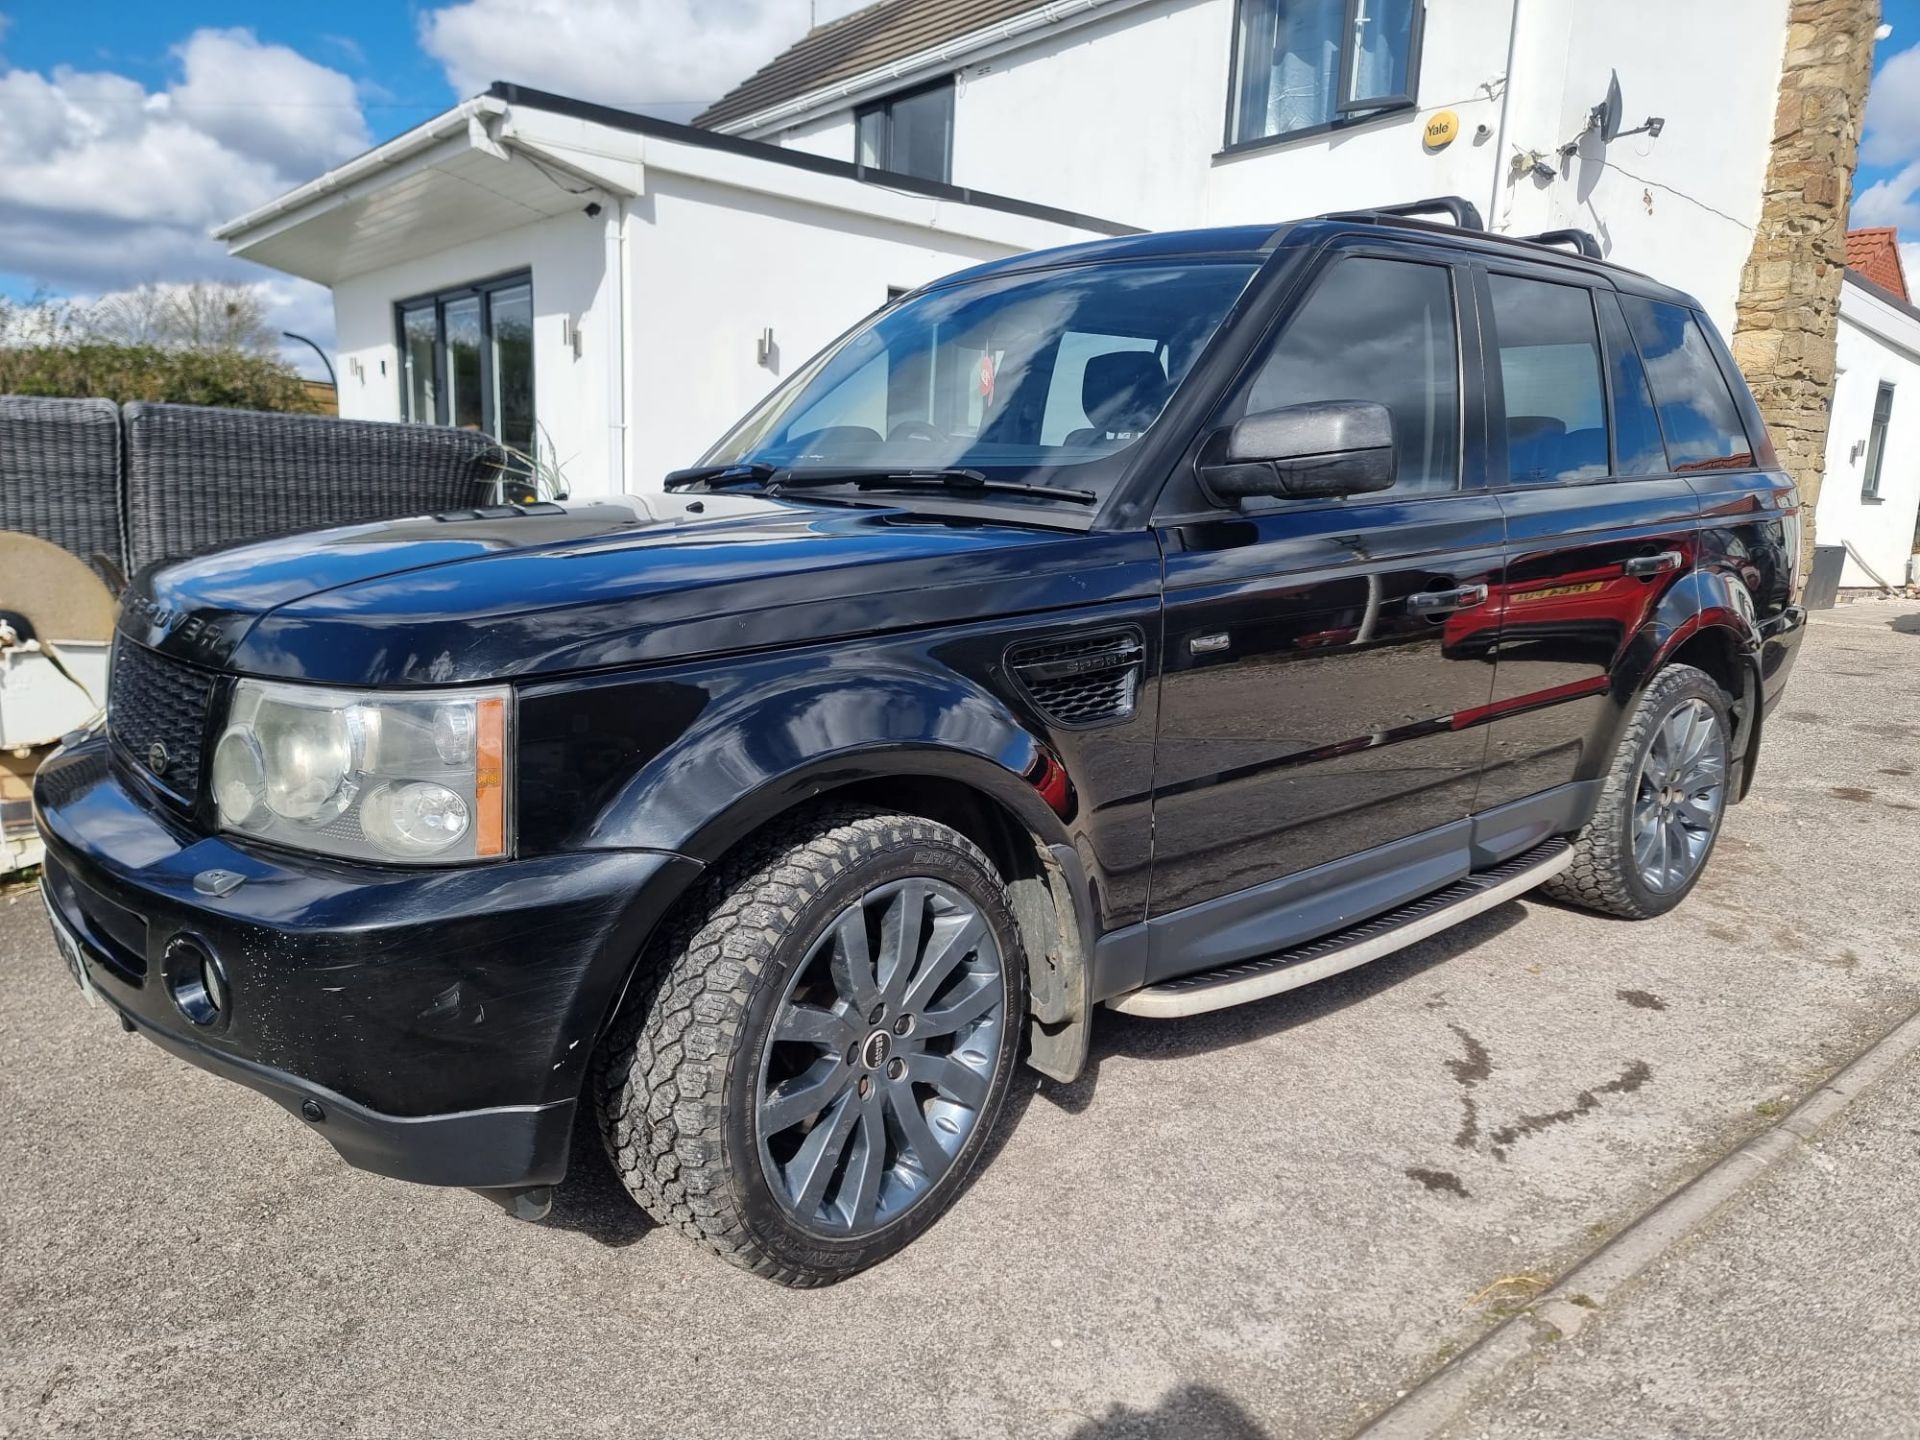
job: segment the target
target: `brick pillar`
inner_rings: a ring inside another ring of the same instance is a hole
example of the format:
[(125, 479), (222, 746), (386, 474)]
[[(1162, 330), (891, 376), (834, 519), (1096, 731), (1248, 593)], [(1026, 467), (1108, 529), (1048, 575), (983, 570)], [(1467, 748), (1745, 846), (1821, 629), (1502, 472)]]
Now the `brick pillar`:
[(1749, 383), (1786, 469), (1798, 482), (1804, 507), (1804, 543), (1811, 547), (1813, 512), (1823, 475), (1826, 434), (1833, 388), (1839, 299), (1844, 272), (1847, 213), (1880, 7), (1879, 0), (1790, 0), (1785, 53), (1760, 219), (1740, 284), (1732, 351)]

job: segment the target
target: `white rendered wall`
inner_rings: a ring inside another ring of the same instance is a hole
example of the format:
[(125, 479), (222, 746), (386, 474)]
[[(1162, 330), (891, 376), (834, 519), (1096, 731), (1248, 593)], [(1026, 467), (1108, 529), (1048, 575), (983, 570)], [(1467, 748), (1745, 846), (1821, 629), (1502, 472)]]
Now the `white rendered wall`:
[(1694, 294), (1724, 333), (1731, 333), (1739, 280), (1758, 221), (1786, 38), (1786, 0), (1613, 0), (1605, 6), (1557, 0), (1545, 5), (1529, 2), (1522, 7), (1507, 135), (1510, 149), (1553, 151), (1577, 134), (1617, 71), (1628, 130), (1655, 114), (1666, 120), (1661, 137), (1625, 136), (1603, 147), (1595, 136), (1585, 140), (1563, 174), (1548, 182), (1524, 177), (1509, 186), (1490, 223), (1515, 234), (1577, 225), (1596, 234), (1608, 258)]
[[(1904, 584), (1920, 505), (1920, 318), (1889, 304), (1851, 282), (1842, 291), (1836, 360), (1837, 374), (1830, 415), (1824, 477), (1815, 517), (1815, 544), (1850, 542), (1888, 585)], [(1895, 385), (1893, 408), (1881, 466), (1878, 504), (1861, 499), (1871, 416), (1878, 390), (1883, 381)], [(1850, 555), (1842, 572), (1842, 586), (1867, 586), (1875, 583)]]
[[(1696, 294), (1723, 330), (1731, 329), (1735, 294), (1757, 219), (1785, 40), (1786, 0), (1527, 0), (1515, 17), (1514, 0), (1428, 0), (1416, 109), (1326, 133), (1224, 154), (1234, 0), (1156, 0), (1093, 22), (1038, 31), (1031, 42), (957, 71), (953, 182), (1155, 229), (1266, 221), (1442, 194), (1466, 195), (1498, 230), (1527, 233), (1573, 225), (1594, 231), (1609, 257)], [(1614, 71), (1619, 72), (1628, 129), (1654, 114), (1667, 120), (1661, 138), (1628, 137), (1603, 148), (1590, 139), (1564, 168), (1556, 151), (1579, 131)], [(851, 159), (850, 107), (760, 137)], [(1434, 153), (1422, 145), (1426, 119), (1444, 108), (1460, 117), (1459, 138)], [(1554, 171), (1552, 179), (1510, 178), (1515, 151), (1540, 151)]]
[(855, 128), (852, 109), (846, 109), (792, 128), (771, 138), (783, 146), (849, 163), (855, 161)]
[[(539, 431), (577, 494), (604, 493), (608, 482), (608, 364), (615, 330), (606, 278), (605, 226), (598, 220), (571, 212), (336, 282), (333, 288), (340, 412), (346, 419), (401, 420), (401, 379), (394, 307), (398, 301), (523, 269), (531, 269), (534, 313), (534, 408)], [(563, 338), (568, 323), (578, 322), (582, 339), (579, 359)]]
[[(654, 168), (648, 171), (648, 195), (633, 203), (629, 258), (632, 341), (629, 382), (634, 492), (657, 490), (666, 471), (691, 464), (776, 384), (854, 322), (886, 302), (888, 286), (911, 287), (980, 261), (1015, 253), (1021, 246), (948, 233), (745, 190)], [(757, 338), (770, 327), (775, 343), (770, 365), (757, 361)]]

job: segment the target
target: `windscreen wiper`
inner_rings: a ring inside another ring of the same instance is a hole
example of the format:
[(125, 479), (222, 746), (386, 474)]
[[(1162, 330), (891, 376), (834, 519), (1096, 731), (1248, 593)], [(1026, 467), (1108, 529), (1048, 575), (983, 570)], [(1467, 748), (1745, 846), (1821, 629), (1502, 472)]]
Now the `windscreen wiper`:
[(864, 490), (912, 490), (936, 488), (966, 493), (1020, 494), (1092, 504), (1099, 498), (1096, 492), (1084, 489), (991, 479), (980, 471), (957, 467), (889, 470), (868, 468), (781, 470), (768, 485), (771, 492), (847, 483)]
[(663, 481), (666, 491), (676, 491), (703, 484), (708, 490), (739, 484), (765, 484), (779, 473), (779, 467), (766, 462), (755, 461), (707, 465), (675, 470), (668, 473)]

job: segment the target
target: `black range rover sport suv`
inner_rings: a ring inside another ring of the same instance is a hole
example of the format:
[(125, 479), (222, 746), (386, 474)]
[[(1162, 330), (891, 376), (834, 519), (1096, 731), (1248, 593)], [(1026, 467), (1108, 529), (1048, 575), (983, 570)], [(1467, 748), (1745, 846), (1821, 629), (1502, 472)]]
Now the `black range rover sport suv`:
[(567, 1170), (575, 1111), (587, 1106), (638, 1203), (731, 1261), (788, 1285), (827, 1283), (892, 1254), (937, 1219), (977, 1165), (1019, 1060), (1060, 1079), (1080, 1071), (1099, 1007), (1171, 1018), (1270, 996), (1376, 957), (1530, 889), (1622, 917), (1654, 917), (1681, 901), (1709, 861), (1726, 806), (1742, 798), (1798, 644), (1798, 499), (1722, 341), (1690, 298), (1598, 260), (1589, 236), (1494, 237), (1456, 200), (1454, 226), (1393, 212), (1113, 240), (979, 266), (906, 296), (832, 343), (657, 495), (469, 510), (246, 544), (149, 570), (124, 600), (105, 723), (68, 738), (36, 780), (47, 905), (67, 963), (129, 1029), (278, 1101), (353, 1164), (400, 1179), (481, 1189), (535, 1217)]

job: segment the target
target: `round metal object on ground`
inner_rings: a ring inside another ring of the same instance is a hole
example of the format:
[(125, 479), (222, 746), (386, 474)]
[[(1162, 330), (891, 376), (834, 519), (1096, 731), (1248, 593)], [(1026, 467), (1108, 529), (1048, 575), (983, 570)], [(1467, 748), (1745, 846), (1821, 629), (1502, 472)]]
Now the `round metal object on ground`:
[(797, 966), (775, 1014), (755, 1081), (755, 1128), (762, 1169), (776, 1201), (801, 1228), (839, 1238), (863, 1237), (898, 1218), (932, 1192), (976, 1126), (987, 1101), (1005, 1035), (1006, 998), (999, 944), (978, 906), (957, 888), (932, 878), (909, 878), (877, 887), (840, 911)]
[(1686, 884), (1696, 872), (1713, 837), (1723, 807), (1727, 767), (1727, 747), (1722, 725), (1715, 710), (1702, 699), (1690, 698), (1675, 707), (1659, 725), (1642, 763), (1635, 794), (1632, 828), (1634, 862), (1642, 882), (1655, 893), (1665, 893)]

